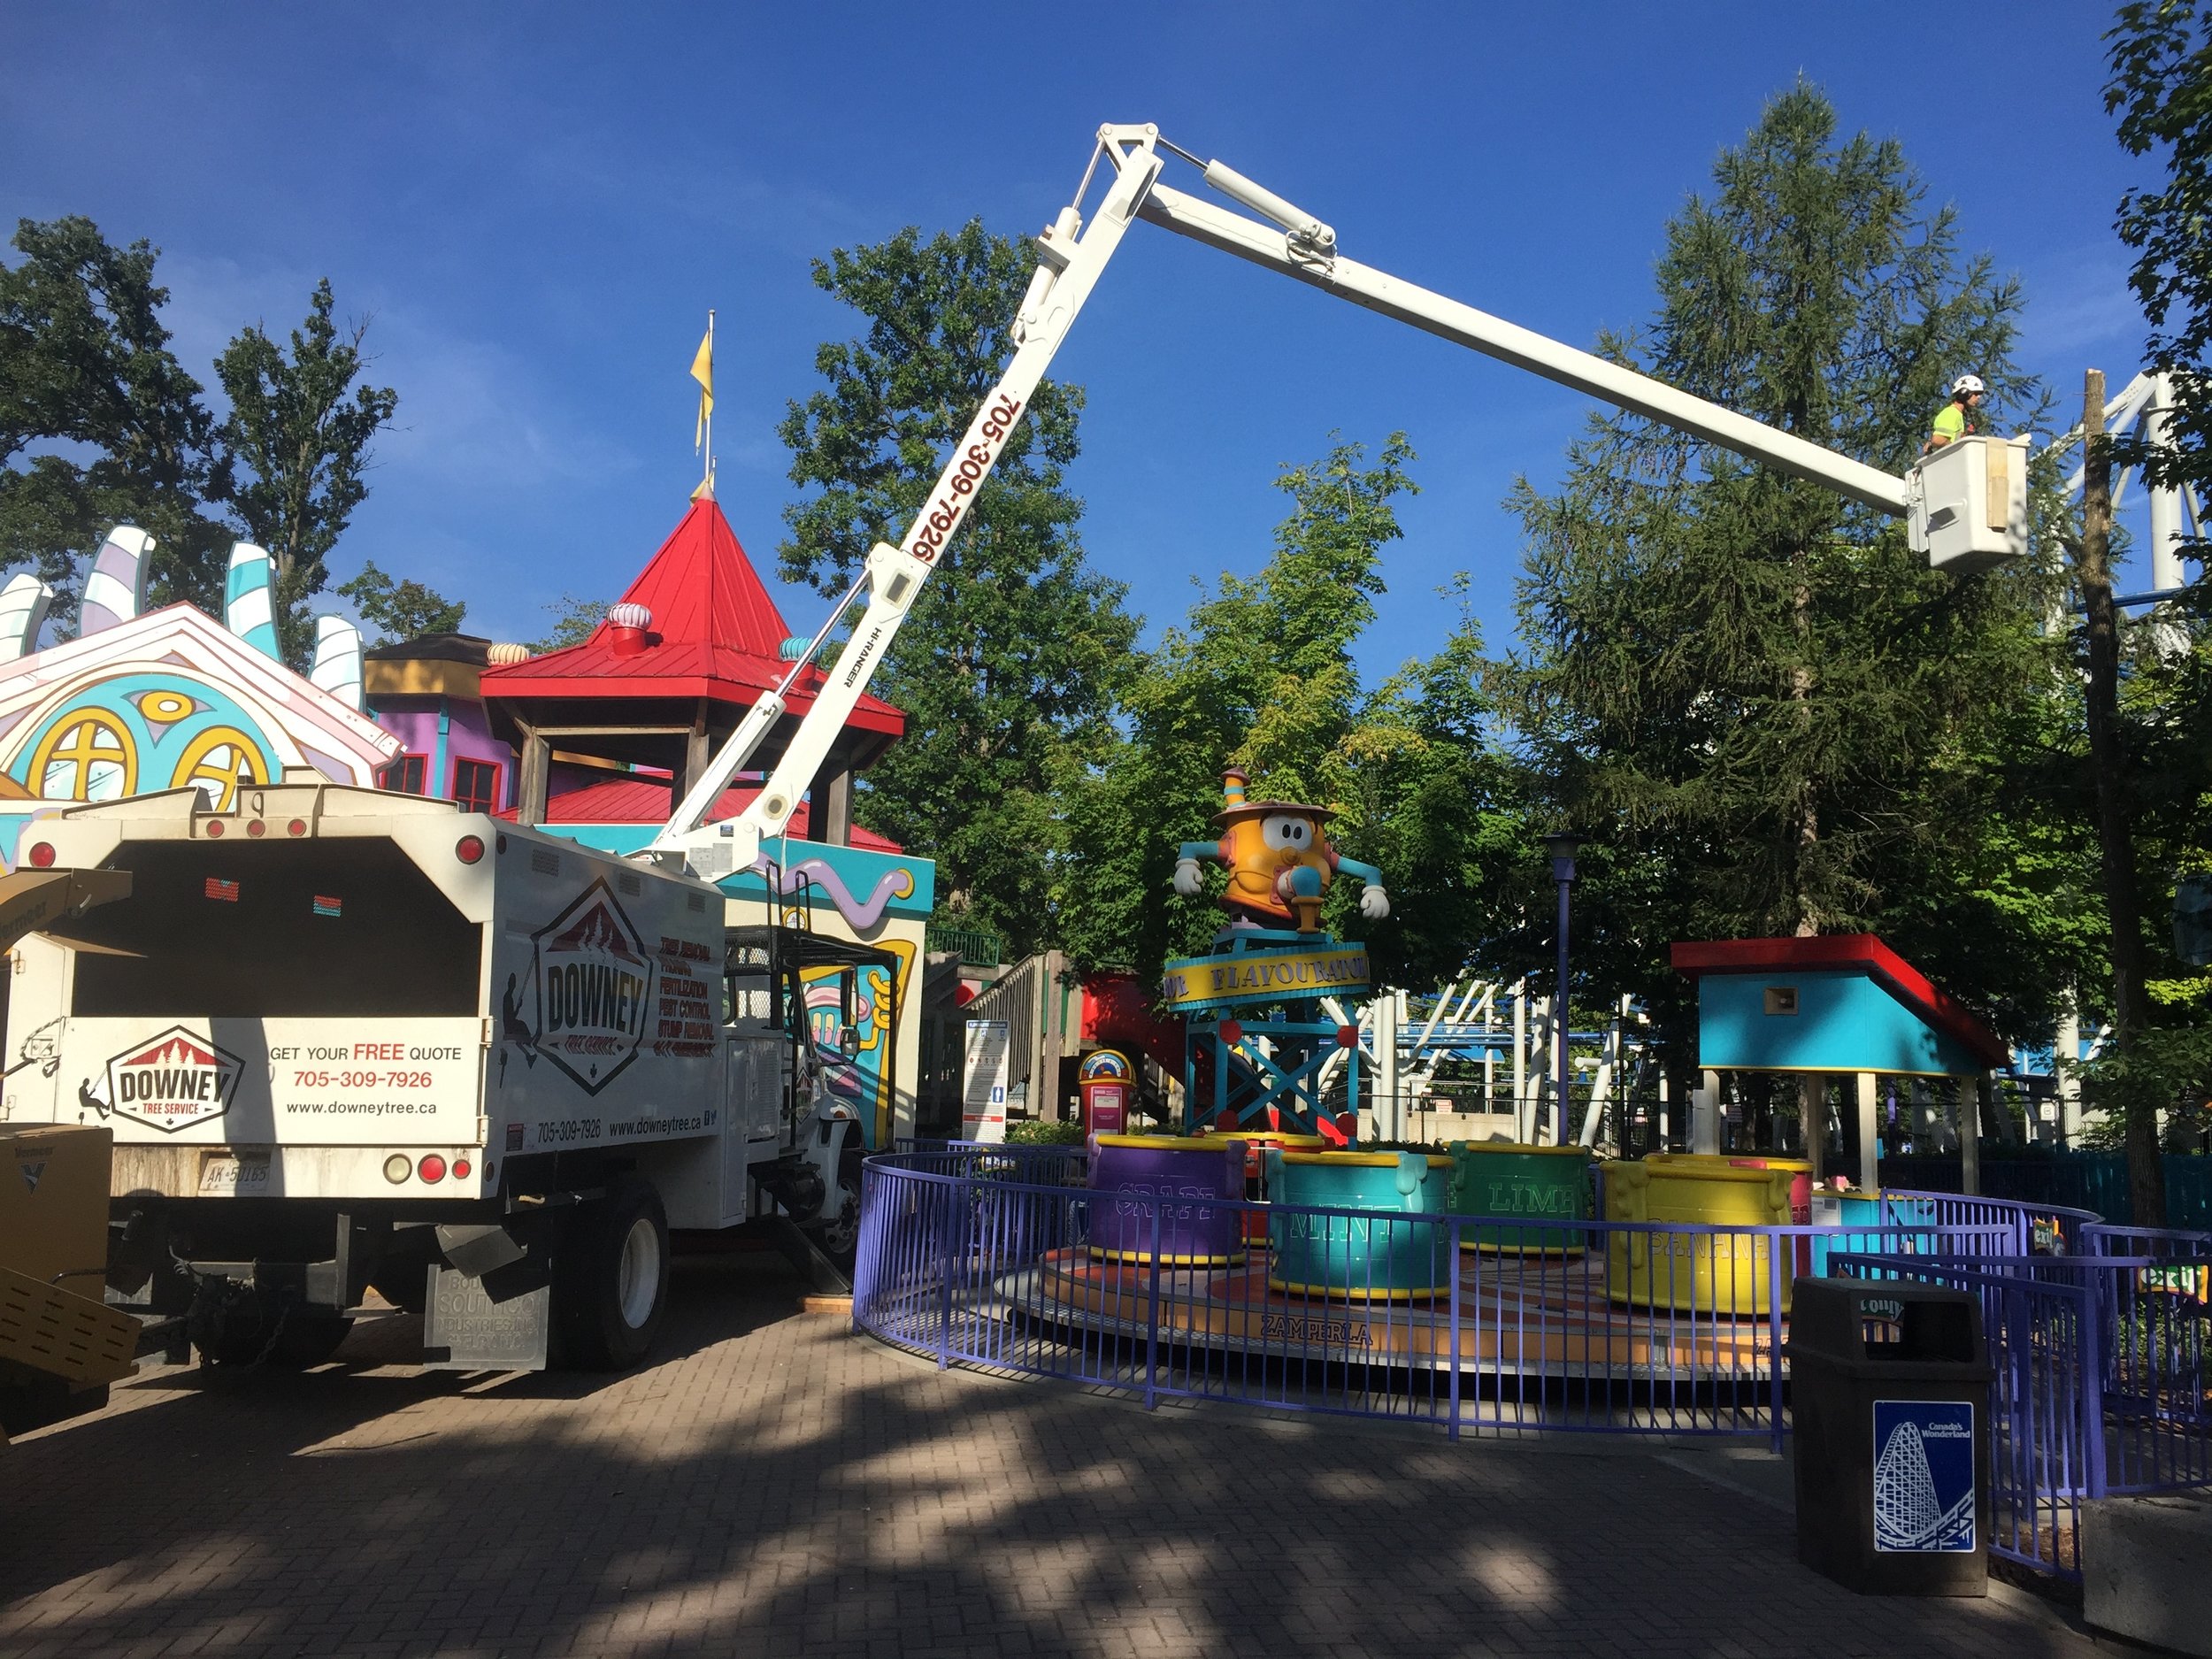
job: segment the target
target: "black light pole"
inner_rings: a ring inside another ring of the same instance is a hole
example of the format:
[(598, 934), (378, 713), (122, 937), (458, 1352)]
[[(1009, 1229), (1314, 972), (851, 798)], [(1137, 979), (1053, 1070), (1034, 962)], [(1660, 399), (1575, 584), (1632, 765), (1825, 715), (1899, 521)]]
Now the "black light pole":
[(1553, 1031), (1556, 1046), (1555, 1111), (1557, 1144), (1565, 1144), (1571, 1072), (1569, 1004), (1571, 888), (1576, 878), (1575, 856), (1586, 839), (1566, 832), (1545, 835), (1541, 841), (1551, 856), (1553, 878), (1557, 885), (1556, 940), (1557, 943), (1557, 976)]

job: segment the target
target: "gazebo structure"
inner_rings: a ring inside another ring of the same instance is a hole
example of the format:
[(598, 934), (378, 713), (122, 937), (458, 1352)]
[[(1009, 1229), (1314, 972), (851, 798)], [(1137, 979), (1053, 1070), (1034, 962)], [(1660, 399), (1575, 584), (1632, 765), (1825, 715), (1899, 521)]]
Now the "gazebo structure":
[[(714, 499), (699, 497), (603, 621), (577, 644), (519, 661), (489, 664), (479, 678), (492, 730), (511, 741), (519, 760), (514, 806), (520, 822), (546, 823), (554, 750), (668, 772), (678, 801), (763, 692), (777, 684), (785, 671), (787, 626)], [(864, 695), (810, 789), (810, 841), (842, 847), (851, 841), (851, 779), (897, 741), (905, 724), (899, 710)], [(764, 747), (761, 760), (771, 764), (811, 704), (821, 671), (810, 668), (788, 695), (788, 710)]]
[[(1878, 1186), (1878, 1079), (1884, 1075), (1962, 1079), (1959, 1140), (1966, 1191), (1978, 1187), (1977, 1086), (1985, 1072), (2008, 1064), (2008, 1046), (1975, 1015), (1940, 990), (1871, 933), (1676, 943), (1671, 948), (1672, 966), (1698, 980), (1699, 1062), (1707, 1077), (1693, 1120), (1693, 1150), (1717, 1150), (1717, 1072), (1737, 1071), (1855, 1076), (1859, 1185), (1870, 1190)], [(1807, 1147), (1819, 1177), (1825, 1125), (1807, 1134)]]

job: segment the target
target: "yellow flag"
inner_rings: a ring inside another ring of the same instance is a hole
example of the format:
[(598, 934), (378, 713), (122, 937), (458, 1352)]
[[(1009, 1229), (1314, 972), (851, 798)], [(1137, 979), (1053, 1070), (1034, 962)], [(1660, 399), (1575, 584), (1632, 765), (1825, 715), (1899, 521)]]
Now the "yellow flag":
[(710, 324), (699, 346), (690, 370), (691, 376), (701, 387), (700, 404), (695, 435), (695, 449), (703, 447), (706, 424), (713, 409), (712, 374), (713, 331)]

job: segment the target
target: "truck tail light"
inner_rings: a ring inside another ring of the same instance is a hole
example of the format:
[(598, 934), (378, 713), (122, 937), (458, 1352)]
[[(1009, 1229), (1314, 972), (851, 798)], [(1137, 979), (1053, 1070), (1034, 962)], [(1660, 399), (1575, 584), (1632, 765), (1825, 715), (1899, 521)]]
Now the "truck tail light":
[(446, 1160), (439, 1155), (434, 1153), (423, 1155), (418, 1164), (417, 1171), (422, 1180), (427, 1183), (436, 1183), (443, 1179), (447, 1171)]
[(459, 861), (465, 864), (473, 865), (482, 859), (485, 852), (485, 843), (480, 837), (471, 834), (460, 838), (456, 846), (456, 855)]
[(457, 1180), (466, 1180), (472, 1173), (472, 1166), (469, 1160), (464, 1157), (457, 1157), (453, 1163), (451, 1171), (453, 1178)]
[(395, 1185), (403, 1184), (413, 1171), (412, 1161), (405, 1155), (394, 1153), (384, 1162), (383, 1171), (386, 1179)]
[(42, 841), (34, 843), (28, 850), (28, 862), (34, 866), (41, 869), (52, 867), (56, 859), (56, 850), (50, 843)]
[(288, 834), (294, 837), (304, 836), (307, 826), (304, 820), (296, 818), (290, 820), (287, 826)]

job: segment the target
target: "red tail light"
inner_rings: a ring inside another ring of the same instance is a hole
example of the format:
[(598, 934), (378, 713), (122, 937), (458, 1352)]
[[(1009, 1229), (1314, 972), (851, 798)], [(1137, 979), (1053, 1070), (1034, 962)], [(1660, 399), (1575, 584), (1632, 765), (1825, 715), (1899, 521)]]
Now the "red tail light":
[(434, 1183), (443, 1179), (447, 1171), (446, 1160), (441, 1156), (434, 1153), (421, 1156), (417, 1167), (417, 1171), (422, 1180), (428, 1183)]

